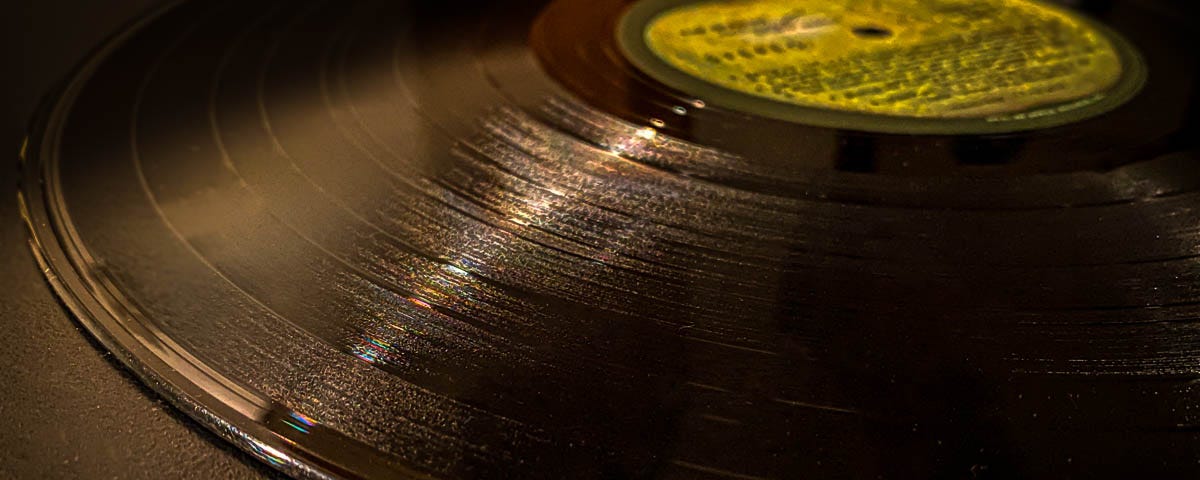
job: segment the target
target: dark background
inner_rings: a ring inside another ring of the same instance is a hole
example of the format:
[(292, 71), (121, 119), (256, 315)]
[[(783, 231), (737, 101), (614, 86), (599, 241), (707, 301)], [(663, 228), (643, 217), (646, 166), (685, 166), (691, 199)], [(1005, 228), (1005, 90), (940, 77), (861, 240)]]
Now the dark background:
[(0, 22), (0, 156), (0, 269), (0, 433), (0, 478), (261, 478), (275, 476), (269, 470), (176, 411), (141, 384), (100, 348), (63, 309), (41, 276), (27, 246), (27, 234), (18, 217), (16, 205), (17, 155), (27, 122), (43, 96), (51, 91), (91, 49), (128, 21), (157, 4), (159, 0), (26, 0), (4, 2)]

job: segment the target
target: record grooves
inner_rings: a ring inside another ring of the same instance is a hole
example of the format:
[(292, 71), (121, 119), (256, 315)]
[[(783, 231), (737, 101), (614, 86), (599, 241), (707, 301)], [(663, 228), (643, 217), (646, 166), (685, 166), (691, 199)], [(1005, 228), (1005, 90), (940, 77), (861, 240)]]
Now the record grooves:
[(664, 85), (623, 56), (615, 32), (629, 1), (557, 2), (184, 2), (147, 19), (95, 54), (37, 120), (23, 162), (22, 202), (36, 255), (55, 289), (88, 330), (163, 397), (240, 447), (295, 477), (715, 478), (1049, 476), (1145, 473), (1194, 475), (1200, 443), (1191, 401), (1200, 353), (1197, 278), (1196, 53), (1183, 46), (1188, 17), (1161, 13), (1170, 3), (1087, 2), (1075, 10), (1123, 36), (1145, 61), (1145, 86), (1113, 109), (1050, 128), (970, 135), (883, 133), (776, 119)]

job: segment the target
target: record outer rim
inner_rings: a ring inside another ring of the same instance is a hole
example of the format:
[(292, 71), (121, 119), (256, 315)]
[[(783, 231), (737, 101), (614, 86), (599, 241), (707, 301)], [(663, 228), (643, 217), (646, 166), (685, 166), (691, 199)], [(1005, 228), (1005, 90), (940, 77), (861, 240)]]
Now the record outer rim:
[[(116, 50), (146, 26), (182, 5), (184, 0), (173, 0), (132, 20), (88, 53), (62, 84), (44, 97), (19, 151), (18, 212), (29, 233), (28, 245), (50, 288), (75, 320), (142, 383), (170, 404), (218, 436), (271, 467), (290, 476), (305, 479), (363, 478), (380, 477), (429, 478), (419, 472), (387, 466), (381, 453), (374, 458), (348, 466), (345, 454), (330, 458), (296, 443), (284, 430), (274, 431), (265, 424), (266, 415), (274, 408), (269, 401), (234, 384), (176, 346), (156, 338), (151, 326), (136, 319), (135, 309), (115, 295), (116, 289), (104, 279), (103, 266), (93, 262), (74, 231), (57, 185), (59, 132), (76, 98), (95, 70)], [(236, 408), (225, 402), (236, 401)]]

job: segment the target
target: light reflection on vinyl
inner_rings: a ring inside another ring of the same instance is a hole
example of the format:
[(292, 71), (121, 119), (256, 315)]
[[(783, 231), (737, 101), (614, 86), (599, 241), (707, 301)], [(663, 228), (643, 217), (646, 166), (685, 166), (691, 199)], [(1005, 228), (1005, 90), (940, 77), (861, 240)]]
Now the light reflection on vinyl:
[(888, 135), (817, 127), (760, 117), (659, 85), (625, 61), (612, 38), (624, 1), (494, 4), (465, 2), (191, 2), (172, 7), (123, 34), (85, 66), (38, 121), (24, 165), (23, 200), (39, 258), (54, 286), (82, 323), (148, 383), (201, 423), (278, 468), (298, 477), (579, 478), (712, 478), (1052, 476), (1157, 472), (1165, 476), (1194, 474), (1200, 454), (1193, 381), (1200, 372), (1197, 272), (1200, 170), (1195, 166), (1195, 57), (1165, 24), (1181, 20), (1121, 1), (1079, 7), (1127, 37), (1145, 56), (1149, 82), (1136, 98), (1107, 114), (1047, 130), (987, 136)]

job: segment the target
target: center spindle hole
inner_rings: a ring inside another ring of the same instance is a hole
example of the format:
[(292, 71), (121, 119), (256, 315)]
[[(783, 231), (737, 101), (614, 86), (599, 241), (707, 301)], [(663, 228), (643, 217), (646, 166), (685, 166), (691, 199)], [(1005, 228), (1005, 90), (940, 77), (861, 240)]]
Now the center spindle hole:
[(876, 39), (886, 38), (892, 36), (892, 31), (884, 27), (876, 26), (860, 26), (852, 29), (852, 33), (861, 38)]

